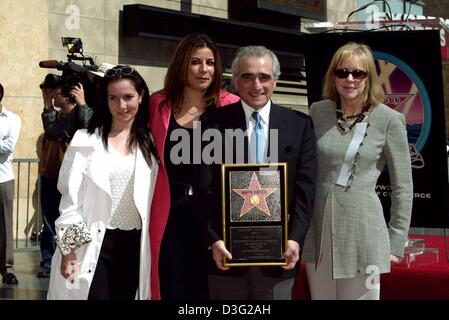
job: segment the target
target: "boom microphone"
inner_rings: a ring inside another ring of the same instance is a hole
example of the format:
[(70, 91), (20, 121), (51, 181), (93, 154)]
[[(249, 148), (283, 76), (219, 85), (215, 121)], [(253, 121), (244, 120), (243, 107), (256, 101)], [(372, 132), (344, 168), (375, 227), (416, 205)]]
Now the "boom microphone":
[(47, 68), (60, 69), (62, 66), (64, 64), (56, 60), (44, 60), (39, 62), (39, 67), (43, 68)]

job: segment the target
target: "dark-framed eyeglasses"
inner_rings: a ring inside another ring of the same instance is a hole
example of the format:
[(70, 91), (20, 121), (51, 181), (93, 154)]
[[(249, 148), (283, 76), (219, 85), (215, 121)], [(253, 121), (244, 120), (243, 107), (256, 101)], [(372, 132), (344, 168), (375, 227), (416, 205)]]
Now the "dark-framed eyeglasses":
[(115, 77), (119, 75), (126, 75), (124, 76), (130, 75), (133, 73), (134, 69), (130, 66), (121, 66), (117, 67), (107, 70), (105, 74), (105, 77), (111, 78)]
[(351, 74), (354, 80), (361, 80), (367, 77), (368, 73), (366, 71), (355, 69), (357, 70), (350, 71), (346, 69), (342, 68), (344, 69), (336, 69), (334, 73), (337, 78), (341, 79), (345, 79)]

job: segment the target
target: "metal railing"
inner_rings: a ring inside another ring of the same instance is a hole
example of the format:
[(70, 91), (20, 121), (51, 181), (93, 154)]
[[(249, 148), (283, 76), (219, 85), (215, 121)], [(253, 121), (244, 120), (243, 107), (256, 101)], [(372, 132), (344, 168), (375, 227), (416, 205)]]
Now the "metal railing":
[[(13, 160), (13, 166), (15, 170), (15, 207), (14, 216), (15, 220), (14, 237), (15, 251), (21, 251), (38, 248), (38, 239), (42, 224), (40, 204), (40, 197), (39, 182), (38, 167), (39, 159), (35, 158), (17, 158)], [(31, 209), (34, 212), (31, 214)]]

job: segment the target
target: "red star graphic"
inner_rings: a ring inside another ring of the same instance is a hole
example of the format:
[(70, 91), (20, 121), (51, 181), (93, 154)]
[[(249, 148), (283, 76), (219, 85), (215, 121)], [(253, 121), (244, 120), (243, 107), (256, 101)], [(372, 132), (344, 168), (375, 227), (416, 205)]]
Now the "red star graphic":
[(253, 208), (256, 207), (269, 216), (271, 216), (266, 200), (267, 197), (277, 190), (277, 188), (261, 188), (257, 177), (255, 172), (254, 172), (248, 189), (232, 189), (245, 200), (241, 210), (240, 215), (240, 219), (246, 214)]

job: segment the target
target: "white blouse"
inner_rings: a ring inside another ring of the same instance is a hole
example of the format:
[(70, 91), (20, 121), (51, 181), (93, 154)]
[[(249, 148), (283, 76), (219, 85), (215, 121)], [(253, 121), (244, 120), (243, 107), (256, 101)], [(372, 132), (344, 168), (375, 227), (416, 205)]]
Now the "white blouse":
[(134, 180), (135, 163), (136, 155), (135, 151), (125, 156), (122, 155), (110, 145), (108, 147), (109, 152), (107, 153), (109, 160), (111, 170), (109, 174), (112, 201), (111, 212), (111, 217), (108, 224), (108, 229), (118, 229), (123, 230), (142, 229), (142, 222), (137, 208), (133, 200)]

